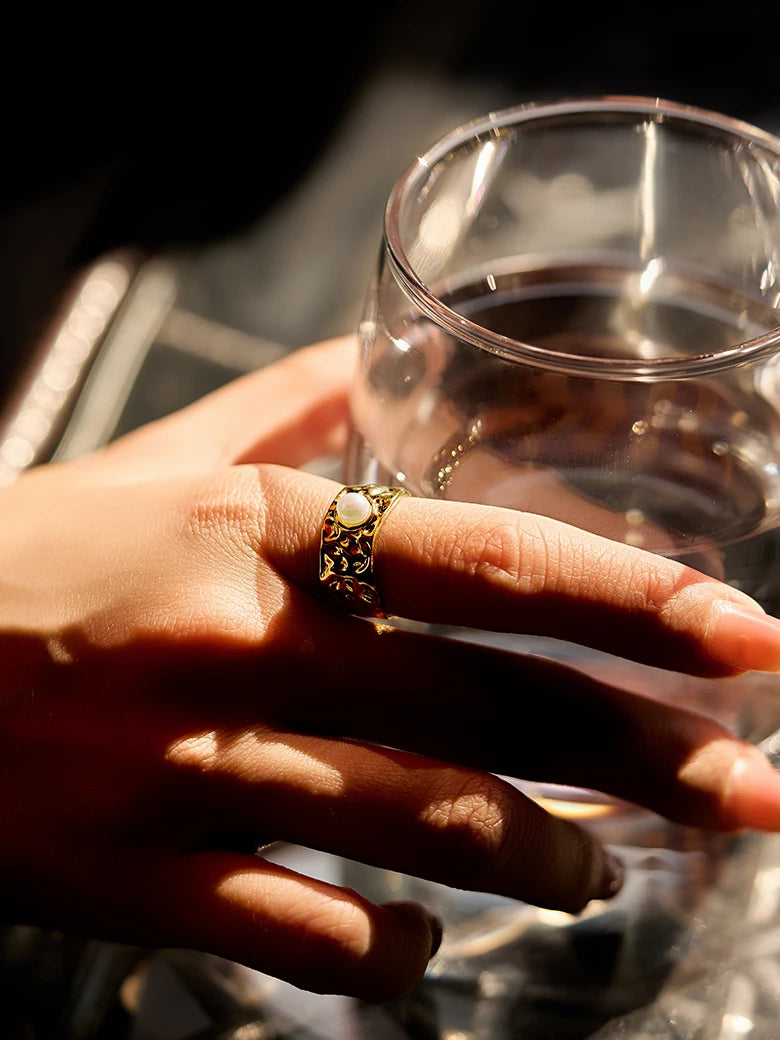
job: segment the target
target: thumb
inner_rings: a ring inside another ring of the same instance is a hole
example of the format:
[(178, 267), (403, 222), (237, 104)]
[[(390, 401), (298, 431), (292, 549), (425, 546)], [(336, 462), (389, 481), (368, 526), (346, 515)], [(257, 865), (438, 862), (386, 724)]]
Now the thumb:
[(171, 415), (133, 431), (104, 448), (92, 461), (98, 465), (105, 463), (113, 478), (123, 482), (209, 472), (224, 465), (262, 460), (296, 468), (318, 457), (342, 452), (347, 419), (347, 396), (357, 358), (357, 342), (355, 336), (346, 336), (292, 351), (287, 357), (256, 372), (243, 376)]

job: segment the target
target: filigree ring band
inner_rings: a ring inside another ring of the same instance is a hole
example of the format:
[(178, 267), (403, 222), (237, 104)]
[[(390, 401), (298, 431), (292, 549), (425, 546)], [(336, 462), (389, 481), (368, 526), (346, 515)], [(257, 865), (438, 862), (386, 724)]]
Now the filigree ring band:
[(323, 520), (320, 545), (319, 578), (321, 588), (332, 601), (354, 614), (367, 617), (386, 618), (374, 578), (374, 542), (382, 521), (398, 499), (409, 494), (405, 489), (369, 484), (342, 488), (331, 503)]

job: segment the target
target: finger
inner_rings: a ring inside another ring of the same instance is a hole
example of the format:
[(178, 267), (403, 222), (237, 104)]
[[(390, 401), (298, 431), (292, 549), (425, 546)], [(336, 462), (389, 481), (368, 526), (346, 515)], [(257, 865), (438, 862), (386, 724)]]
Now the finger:
[[(597, 536), (551, 519), (493, 507), (407, 498), (398, 501), (379, 530), (374, 547), (376, 581), (386, 610), (400, 617), (439, 624), (561, 638), (638, 661), (692, 674), (725, 675), (750, 670), (780, 671), (780, 625), (744, 594), (677, 562)], [(269, 560), (298, 585), (316, 594), (321, 522), (337, 486), (321, 478), (270, 469), (258, 471), (262, 492), (262, 546)]]
[(188, 742), (170, 751), (168, 758), (190, 774), (190, 798), (200, 806), (213, 841), (242, 834), (247, 841), (256, 836), (259, 819), (265, 832), (287, 841), (464, 889), (494, 892), (543, 906), (576, 912), (592, 898), (606, 898), (619, 888), (615, 865), (588, 833), (564, 820), (551, 816), (506, 781), (495, 776), (394, 750), (294, 733), (243, 730), (230, 740), (223, 733), (216, 748)]
[[(278, 683), (284, 680), (295, 660), (295, 693), (258, 706), (256, 681), (250, 676), (231, 682), (235, 706), (256, 723), (258, 715), (288, 729), (365, 741), (504, 776), (592, 789), (645, 807), (683, 824), (728, 831), (746, 827), (780, 831), (780, 775), (760, 752), (705, 712), (717, 710), (723, 719), (740, 711), (739, 679), (706, 691), (712, 700), (701, 704), (701, 714), (623, 688), (637, 683), (635, 674), (610, 669), (611, 684), (552, 661), (370, 624), (325, 610), (309, 617), (290, 604), (307, 637), (302, 640), (295, 624), (280, 618)], [(305, 763), (320, 762), (323, 774), (309, 793), (322, 799), (322, 787), (350, 776), (346, 762), (331, 770), (322, 751), (304, 757)], [(358, 774), (384, 776), (373, 761), (358, 765)], [(273, 685), (276, 673), (269, 657), (265, 680)], [(230, 802), (233, 795), (218, 804), (225, 813)], [(402, 774), (395, 789), (406, 790)], [(248, 809), (250, 824), (257, 812)], [(365, 822), (355, 832), (365, 834)]]
[(288, 869), (251, 856), (219, 852), (201, 852), (184, 856), (158, 878), (152, 892), (154, 927), (171, 944), (209, 951), (314, 992), (351, 995), (374, 1003), (401, 997), (419, 981), (440, 937), (439, 925), (423, 908), (407, 903), (376, 906), (352, 891), (299, 875)]
[(680, 539), (650, 521), (638, 510), (618, 510), (593, 500), (554, 470), (529, 466), (521, 471), (489, 450), (477, 449), (466, 456), (457, 469), (458, 481), (454, 480), (447, 487), (447, 499), (458, 499), (457, 491), (462, 486), (465, 493), (463, 501), (503, 506), (518, 509), (520, 501), (524, 512), (552, 518), (615, 541), (632, 545), (667, 556), (684, 551), (688, 564), (716, 578), (723, 578), (722, 552), (705, 546), (701, 551), (681, 544)]
[(145, 479), (170, 472), (178, 474), (208, 472), (231, 463), (261, 460), (297, 468), (321, 456), (340, 455), (344, 446), (347, 412), (347, 394), (358, 355), (355, 337), (347, 336), (291, 352), (287, 357), (259, 371), (240, 378), (170, 416), (140, 428), (108, 446), (101, 456), (121, 478)]

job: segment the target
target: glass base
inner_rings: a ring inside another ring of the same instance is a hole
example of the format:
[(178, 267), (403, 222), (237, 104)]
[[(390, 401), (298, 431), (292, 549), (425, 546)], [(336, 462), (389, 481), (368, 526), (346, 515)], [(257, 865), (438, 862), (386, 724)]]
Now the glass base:
[[(632, 840), (641, 841), (643, 831), (648, 845), (610, 845), (626, 866), (626, 883), (617, 897), (608, 901), (592, 901), (580, 914), (570, 915), (484, 894), (462, 892), (416, 879), (348, 864), (344, 881), (375, 900), (415, 899), (439, 914), (444, 924), (444, 939), (419, 988), (402, 1003), (409, 1036), (455, 1036), (477, 1040), (498, 1040), (521, 1037), (525, 1040), (584, 1040), (597, 1034), (603, 1025), (653, 1003), (688, 952), (700, 923), (707, 922), (713, 895), (720, 897), (722, 877), (736, 856), (746, 858), (751, 840), (713, 836), (670, 825), (649, 812), (633, 820)], [(741, 898), (747, 900), (750, 889), (746, 886)]]

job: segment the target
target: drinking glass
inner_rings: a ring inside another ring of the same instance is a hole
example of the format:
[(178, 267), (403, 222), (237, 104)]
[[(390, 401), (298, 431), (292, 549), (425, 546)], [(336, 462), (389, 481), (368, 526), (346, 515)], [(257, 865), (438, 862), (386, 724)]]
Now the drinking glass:
[[(397, 181), (387, 203), (381, 250), (360, 326), (360, 363), (351, 398), (353, 430), (345, 466), (346, 481), (402, 485), (416, 496), (486, 503), (542, 514), (692, 565), (748, 593), (775, 615), (780, 609), (780, 141), (758, 129), (718, 114), (659, 99), (606, 96), (526, 105), (493, 113), (454, 130), (413, 162)], [(520, 652), (549, 655), (632, 689), (712, 712), (749, 740), (761, 741), (780, 725), (774, 679), (755, 675), (708, 681), (635, 664), (561, 641), (458, 632), (458, 638), (491, 639)], [(632, 866), (652, 847), (683, 886), (675, 857), (692, 840), (598, 794), (525, 786), (554, 810), (591, 821)], [(443, 944), (438, 965), (494, 951), (524, 930), (514, 915), (496, 920), (494, 903), (383, 874), (384, 894), (417, 896), (435, 902), (461, 943), (459, 955)], [(694, 842), (698, 856), (710, 838)]]

